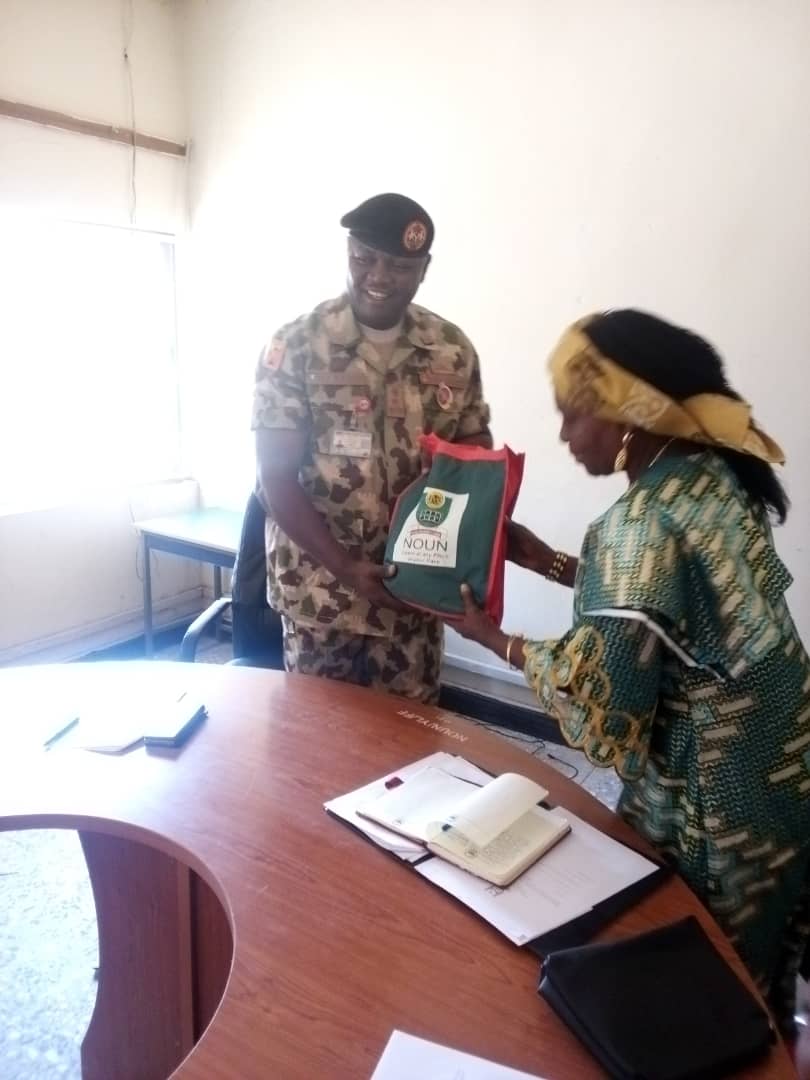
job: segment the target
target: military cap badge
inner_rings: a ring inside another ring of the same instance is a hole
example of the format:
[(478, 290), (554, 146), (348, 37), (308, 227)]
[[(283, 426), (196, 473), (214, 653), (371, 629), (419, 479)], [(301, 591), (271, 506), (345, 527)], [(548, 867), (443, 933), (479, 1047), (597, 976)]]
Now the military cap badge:
[(421, 250), (427, 241), (428, 231), (426, 226), (422, 221), (414, 220), (407, 225), (404, 230), (402, 240), (403, 247), (410, 252), (416, 252)]

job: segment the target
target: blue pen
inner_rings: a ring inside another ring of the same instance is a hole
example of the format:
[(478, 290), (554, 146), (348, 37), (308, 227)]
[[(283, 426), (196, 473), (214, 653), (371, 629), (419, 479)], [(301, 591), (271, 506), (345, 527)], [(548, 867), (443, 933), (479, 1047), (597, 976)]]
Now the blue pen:
[(50, 749), (60, 738), (77, 725), (79, 721), (79, 716), (73, 718), (54, 734), (46, 740), (43, 745), (45, 750)]

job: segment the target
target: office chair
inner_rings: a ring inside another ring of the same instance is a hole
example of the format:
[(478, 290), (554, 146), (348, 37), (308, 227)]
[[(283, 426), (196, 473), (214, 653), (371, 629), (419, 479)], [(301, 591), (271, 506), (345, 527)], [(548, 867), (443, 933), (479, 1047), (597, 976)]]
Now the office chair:
[(231, 608), (232, 638), (234, 659), (229, 662), (235, 665), (283, 669), (282, 627), (279, 615), (268, 606), (266, 596), (265, 512), (255, 493), (251, 493), (247, 503), (233, 575), (231, 595), (216, 599), (193, 621), (184, 634), (180, 650), (180, 660), (193, 663), (200, 637), (205, 630), (216, 625), (216, 621), (227, 609)]

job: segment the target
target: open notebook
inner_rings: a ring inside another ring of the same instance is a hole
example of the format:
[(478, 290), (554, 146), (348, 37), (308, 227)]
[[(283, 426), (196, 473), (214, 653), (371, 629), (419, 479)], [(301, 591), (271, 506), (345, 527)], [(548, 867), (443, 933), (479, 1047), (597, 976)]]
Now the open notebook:
[[(578, 926), (586, 919), (588, 936), (606, 922), (603, 912), (612, 918), (651, 883), (661, 879), (658, 867), (640, 854), (600, 832), (568, 810), (552, 810), (547, 813), (570, 824), (570, 832), (507, 886), (501, 888), (428, 851), (424, 841), (412, 839), (367, 817), (369, 807), (391, 793), (395, 793), (429, 767), (438, 769), (465, 785), (456, 788), (447, 803), (434, 802), (414, 809), (423, 824), (458, 810), (459, 797), (490, 784), (493, 776), (461, 757), (440, 750), (324, 803), (327, 813), (340, 819), (380, 848), (413, 868), (414, 872), (458, 899), (519, 946), (540, 947), (554, 934), (556, 948), (583, 939)], [(408, 816), (409, 831), (414, 835), (421, 827)]]
[(431, 853), (496, 885), (504, 887), (513, 881), (571, 830), (566, 818), (551, 813), (536, 805), (548, 796), (547, 790), (528, 778), (512, 773), (503, 774), (481, 786), (455, 776), (440, 768), (428, 767), (403, 782), (388, 781), (394, 785), (382, 795), (359, 807), (358, 814), (425, 846)]

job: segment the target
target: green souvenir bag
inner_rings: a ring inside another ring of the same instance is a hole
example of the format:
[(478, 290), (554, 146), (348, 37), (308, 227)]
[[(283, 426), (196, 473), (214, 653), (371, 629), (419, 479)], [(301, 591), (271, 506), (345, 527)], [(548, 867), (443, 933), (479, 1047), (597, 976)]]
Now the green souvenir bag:
[(464, 614), (459, 585), (468, 583), (477, 602), (499, 625), (503, 614), (506, 524), (516, 502), (523, 473), (524, 456), (509, 449), (491, 450), (469, 445), (448, 443), (431, 434), (422, 438), (421, 443), (431, 455), (431, 468), (401, 494), (393, 511), (384, 559), (396, 565), (397, 575), (385, 581), (385, 587), (397, 598), (412, 606), (447, 618), (459, 617)]

